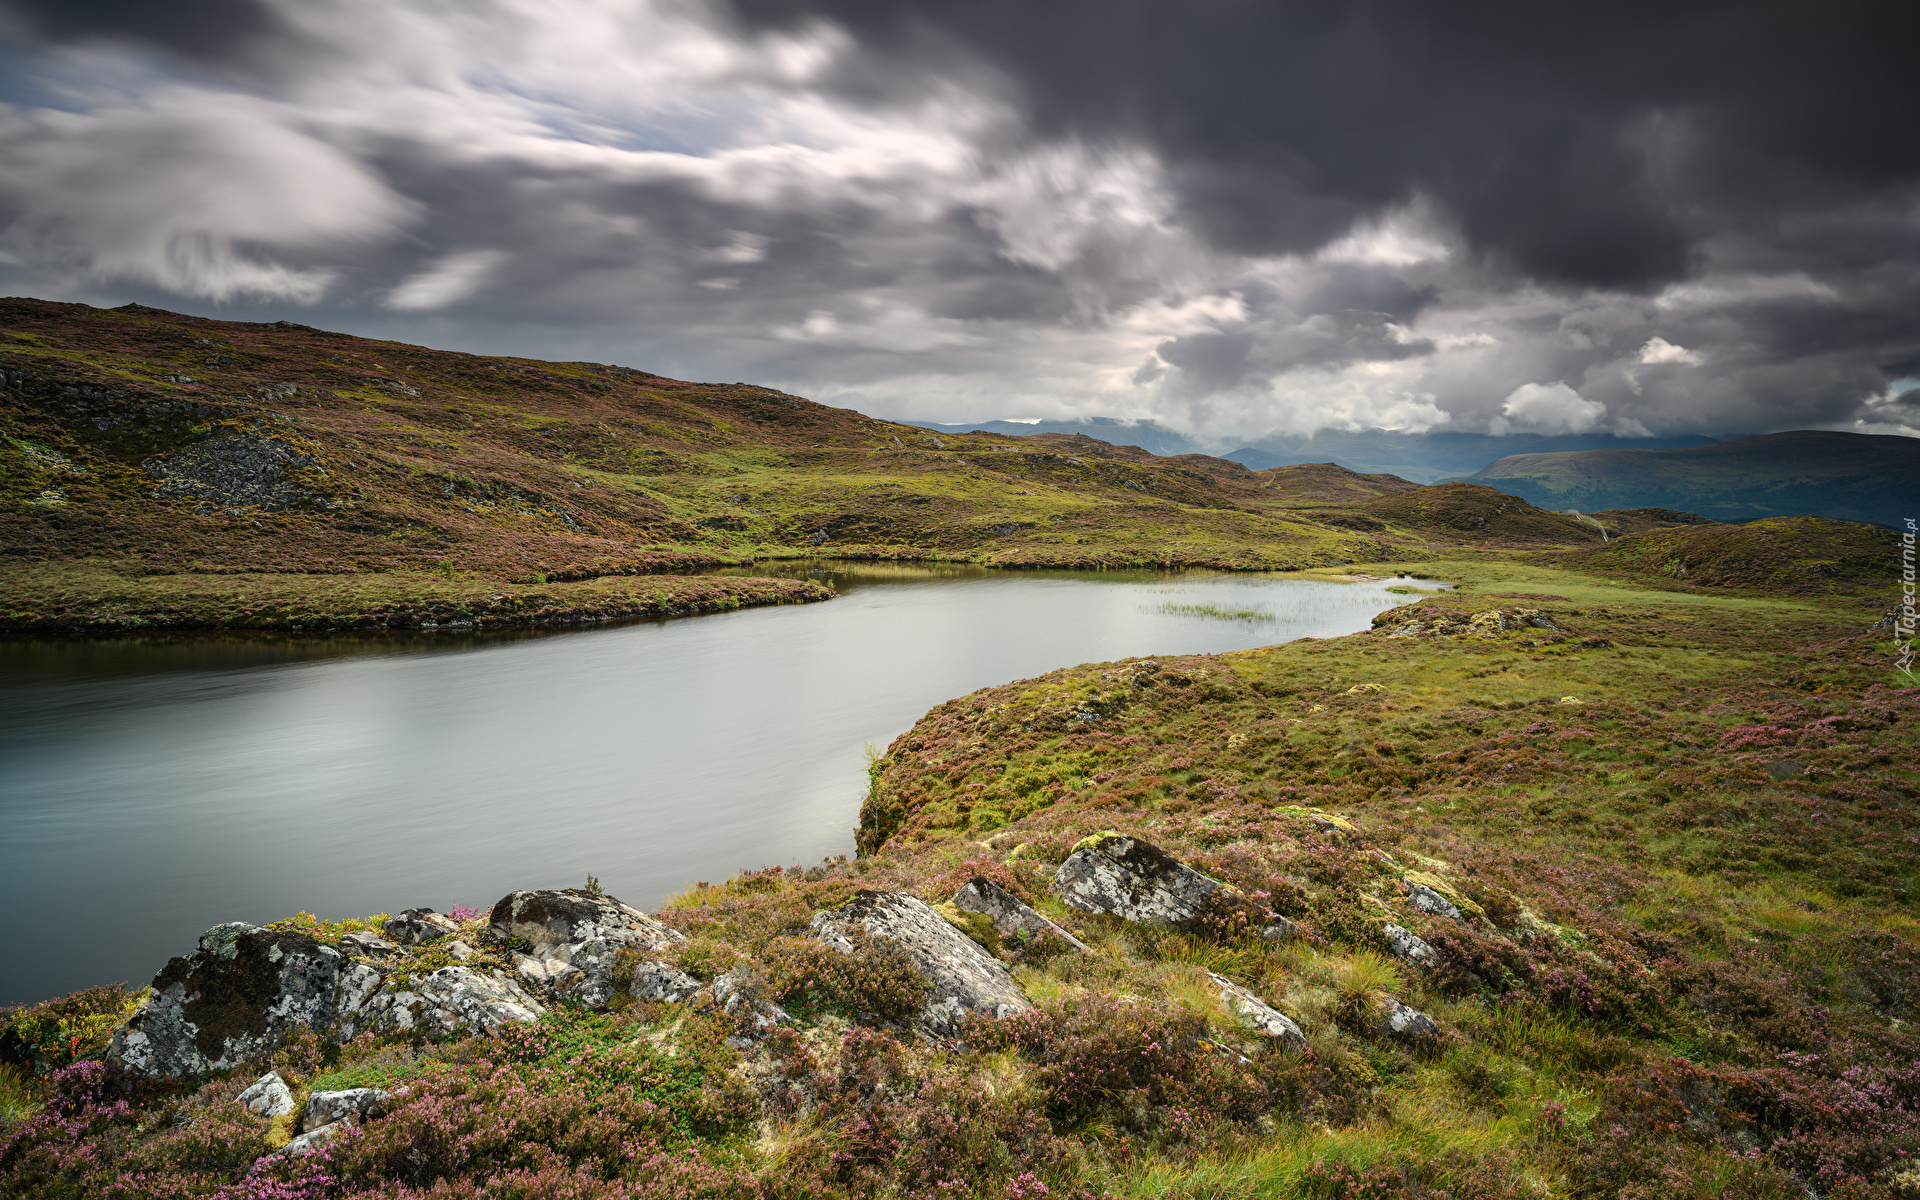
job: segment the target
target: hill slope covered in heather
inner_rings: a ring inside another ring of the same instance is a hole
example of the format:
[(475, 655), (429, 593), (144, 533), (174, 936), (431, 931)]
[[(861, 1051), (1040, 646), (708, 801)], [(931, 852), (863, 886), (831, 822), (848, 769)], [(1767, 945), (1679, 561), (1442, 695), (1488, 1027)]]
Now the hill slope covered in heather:
[[(1082, 435), (944, 435), (749, 385), (689, 383), (617, 366), (486, 357), (352, 337), (291, 324), (220, 322), (129, 305), (117, 310), (16, 298), (0, 304), (0, 628), (289, 625), (326, 628), (449, 619), (504, 623), (570, 612), (569, 588), (592, 615), (622, 615), (726, 604), (736, 584), (708, 582), (699, 596), (677, 596), (661, 577), (757, 559), (811, 555), (911, 559), (935, 557), (1009, 566), (1207, 566), (1234, 569), (1296, 569), (1408, 555), (1449, 534), (1339, 507), (1413, 484), (1331, 468), (1260, 473), (1208, 455), (1159, 456)], [(1597, 532), (1552, 517), (1570, 546), (1596, 539)]]
[(1586, 510), (1661, 507), (1688, 510), (1721, 521), (1746, 521), (1764, 517), (1809, 515), (1898, 526), (1901, 520), (1920, 512), (1920, 439), (1826, 431), (1794, 431), (1678, 449), (1616, 449), (1512, 455), (1493, 462), (1469, 477), (1549, 508)]

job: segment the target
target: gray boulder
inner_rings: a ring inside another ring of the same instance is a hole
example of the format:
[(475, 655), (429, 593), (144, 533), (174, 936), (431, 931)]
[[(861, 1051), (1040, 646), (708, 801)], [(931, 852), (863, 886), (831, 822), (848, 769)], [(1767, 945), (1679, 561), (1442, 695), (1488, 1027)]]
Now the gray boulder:
[(1286, 942), (1304, 938), (1306, 932), (1298, 924), (1284, 917), (1275, 915), (1269, 918), (1269, 923), (1260, 930), (1259, 935), (1262, 940), (1274, 943)]
[(685, 1002), (698, 994), (702, 986), (698, 980), (668, 964), (656, 961), (642, 962), (636, 969), (628, 990), (635, 998), (676, 1003)]
[(684, 940), (684, 935), (611, 896), (570, 889), (513, 892), (494, 905), (489, 926), (498, 937), (524, 939), (529, 949), (514, 960), (522, 979), (549, 995), (576, 1000), (596, 1009), (604, 1008), (621, 986), (616, 979), (616, 960), (622, 951), (661, 952)]
[(337, 1122), (294, 1137), (286, 1146), (262, 1157), (262, 1162), (276, 1158), (301, 1156), (321, 1148), (351, 1128), (349, 1123)]
[(727, 1039), (735, 1048), (744, 1049), (751, 1045), (754, 1038), (763, 1036), (778, 1026), (792, 1027), (796, 1022), (784, 1009), (759, 995), (757, 976), (750, 967), (724, 973), (717, 977), (703, 990), (737, 1025), (750, 1033), (750, 1037), (735, 1036)]
[(1384, 1009), (1375, 1026), (1376, 1034), (1384, 1036), (1389, 1035), (1420, 1043), (1430, 1043), (1442, 1037), (1442, 1030), (1431, 1018), (1392, 997), (1386, 997)]
[(431, 1037), (467, 1030), (489, 1035), (510, 1021), (533, 1022), (546, 1008), (510, 978), (498, 972), (482, 974), (464, 966), (442, 967), (407, 987), (389, 980), (341, 1021), (339, 1034), (344, 1040), (365, 1031), (420, 1031)]
[(1394, 923), (1387, 923), (1384, 928), (1391, 953), (1398, 958), (1421, 965), (1432, 965), (1438, 961), (1438, 955), (1431, 945), (1410, 931)]
[(345, 1121), (357, 1123), (367, 1118), (385, 1115), (389, 1093), (380, 1089), (364, 1087), (335, 1091), (318, 1091), (310, 1094), (303, 1112), (300, 1126), (302, 1133), (308, 1133), (336, 1122)]
[(271, 1071), (258, 1079), (236, 1098), (236, 1102), (262, 1117), (270, 1119), (294, 1112), (295, 1103), (291, 1090), (277, 1071)]
[(1088, 949), (1069, 933), (1002, 887), (983, 877), (975, 877), (960, 889), (953, 898), (954, 905), (961, 910), (987, 916), (999, 934), (1009, 940), (1030, 939), (1048, 936), (1055, 938), (1074, 950), (1085, 953)]
[(391, 942), (406, 946), (423, 945), (458, 932), (460, 923), (429, 908), (414, 908), (405, 910), (383, 924), (383, 932)]
[(197, 952), (170, 960), (154, 978), (150, 1000), (113, 1037), (108, 1058), (139, 1075), (178, 1077), (229, 1068), (279, 1044), (302, 1023), (321, 1031), (334, 1024), (336, 997), (344, 956), (303, 934), (277, 932), (241, 922), (216, 926), (201, 937)]
[(1228, 1010), (1254, 1031), (1269, 1039), (1296, 1049), (1306, 1049), (1307, 1040), (1302, 1030), (1292, 1019), (1268, 1005), (1248, 989), (1216, 973), (1209, 972), (1209, 979), (1219, 991), (1222, 1001)]
[(855, 932), (889, 939), (900, 945), (933, 989), (916, 1023), (934, 1035), (953, 1036), (968, 1013), (1000, 1017), (1032, 1008), (1005, 965), (956, 928), (928, 904), (908, 894), (862, 891), (838, 911), (817, 913), (811, 925), (817, 937), (844, 954), (856, 953)]
[(1424, 884), (1408, 883), (1409, 891), (1408, 901), (1411, 906), (1425, 912), (1459, 921), (1462, 917), (1459, 908), (1438, 891)]
[(398, 946), (369, 932), (362, 931), (349, 934), (341, 939), (340, 948), (350, 953), (365, 955), (383, 955), (397, 950)]
[(1236, 893), (1151, 844), (1119, 835), (1110, 835), (1070, 855), (1056, 872), (1052, 891), (1066, 904), (1089, 913), (1111, 913), (1131, 922), (1163, 928), (1186, 930), (1192, 928), (1209, 900), (1245, 903)]

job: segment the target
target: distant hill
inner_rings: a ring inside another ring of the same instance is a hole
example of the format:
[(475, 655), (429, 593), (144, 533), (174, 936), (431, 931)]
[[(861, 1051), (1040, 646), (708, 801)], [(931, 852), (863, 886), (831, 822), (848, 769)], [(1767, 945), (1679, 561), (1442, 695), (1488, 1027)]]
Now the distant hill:
[[(1043, 434), (1083, 435), (1124, 447), (1138, 447), (1158, 456), (1167, 456), (1202, 453), (1202, 448), (1174, 431), (1164, 429), (1151, 422), (1131, 424), (1112, 418), (1092, 418), (1084, 421), (1040, 421), (1031, 423), (1002, 420), (954, 424), (918, 421), (902, 423), (938, 432), (951, 433), (985, 432), (1021, 437)], [(1254, 469), (1259, 469), (1253, 464), (1245, 464)]]
[(1920, 439), (1826, 431), (1793, 431), (1681, 449), (1617, 449), (1509, 455), (1466, 477), (1549, 508), (1587, 510), (1659, 507), (1687, 510), (1721, 521), (1748, 521), (1771, 516), (1811, 515), (1897, 526), (1904, 517), (1920, 515)]
[(1602, 541), (1602, 531), (1565, 513), (1545, 510), (1485, 485), (1455, 482), (1391, 492), (1355, 506), (1364, 513), (1434, 540), (1463, 541), (1498, 548), (1596, 543)]
[(1417, 489), (1420, 485), (1391, 474), (1365, 474), (1351, 471), (1332, 462), (1289, 465), (1256, 471), (1256, 475), (1263, 485), (1296, 500), (1332, 503), (1353, 503), (1396, 492)]
[(1708, 445), (1715, 439), (1704, 437), (1626, 439), (1605, 435), (1506, 435), (1442, 432), (1415, 434), (1380, 429), (1356, 431), (1321, 430), (1311, 435), (1276, 435), (1265, 437), (1222, 456), (1259, 471), (1285, 465), (1330, 461), (1359, 473), (1390, 473), (1418, 483), (1431, 483), (1449, 477), (1467, 476), (1505, 455), (1616, 449), (1675, 448)]
[(1623, 538), (1603, 546), (1552, 554), (1555, 565), (1582, 571), (1629, 578), (1639, 582), (1808, 595), (1880, 593), (1892, 590), (1900, 536), (1881, 526), (1817, 517), (1778, 517), (1737, 525), (1697, 525), (1670, 527)]

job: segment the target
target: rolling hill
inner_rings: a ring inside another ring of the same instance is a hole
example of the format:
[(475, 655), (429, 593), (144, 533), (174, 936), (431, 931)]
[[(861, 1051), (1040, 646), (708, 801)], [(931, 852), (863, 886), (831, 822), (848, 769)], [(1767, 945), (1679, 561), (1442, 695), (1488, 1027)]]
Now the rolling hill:
[(1722, 521), (1745, 521), (1774, 516), (1811, 515), (1896, 526), (1906, 517), (1920, 514), (1920, 439), (1811, 430), (1779, 433), (1680, 449), (1613, 449), (1513, 455), (1497, 460), (1467, 478), (1492, 485), (1547, 508), (1588, 510), (1657, 507), (1683, 509)]
[[(14, 298), (0, 303), (0, 628), (247, 626), (337, 627), (340, 622), (512, 621), (526, 612), (569, 613), (568, 586), (599, 616), (683, 610), (664, 585), (604, 581), (677, 575), (762, 559), (823, 555), (876, 559), (947, 559), (1006, 566), (1292, 569), (1424, 557), (1433, 543), (1484, 543), (1486, 530), (1363, 505), (1418, 488), (1405, 480), (1321, 465), (1256, 472), (1237, 462), (1198, 454), (1163, 456), (1072, 432), (941, 434), (755, 386), (674, 380), (622, 366), (481, 356), (353, 337), (285, 322), (227, 323), (131, 305), (113, 309)], [(682, 597), (696, 607), (797, 597), (716, 593), (710, 580)], [(1541, 528), (1582, 546), (1599, 534), (1557, 514), (1538, 513)], [(1516, 502), (1473, 484), (1495, 507)]]

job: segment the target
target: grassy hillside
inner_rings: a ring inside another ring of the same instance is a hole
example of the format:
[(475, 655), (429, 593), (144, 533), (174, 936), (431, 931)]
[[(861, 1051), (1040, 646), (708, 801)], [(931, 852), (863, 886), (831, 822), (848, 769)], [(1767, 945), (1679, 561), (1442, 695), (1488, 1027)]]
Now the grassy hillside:
[(1920, 510), (1920, 439), (1823, 431), (1795, 431), (1680, 449), (1618, 449), (1514, 455), (1499, 459), (1471, 476), (1549, 508), (1605, 509), (1656, 506), (1683, 509), (1726, 522), (1773, 516), (1813, 515), (1894, 526)]
[(1899, 562), (1900, 535), (1884, 527), (1813, 517), (1763, 519), (1743, 525), (1682, 525), (1621, 538), (1610, 544), (1554, 554), (1555, 564), (1578, 570), (1657, 584), (1702, 588), (1763, 590), (1779, 594), (1891, 596)]
[[(450, 597), (470, 614), (519, 588), (544, 588), (539, 608), (553, 619), (602, 612), (611, 584), (586, 595), (584, 580), (690, 572), (755, 559), (821, 554), (860, 558), (945, 558), (1008, 566), (1209, 566), (1233, 569), (1293, 569), (1424, 553), (1432, 541), (1484, 538), (1479, 531), (1351, 509), (1352, 503), (1415, 485), (1329, 466), (1262, 472), (1203, 454), (1162, 458), (1081, 435), (939, 434), (753, 386), (689, 383), (616, 366), (485, 357), (351, 337), (295, 325), (211, 321), (134, 306), (111, 310), (14, 298), (0, 303), (0, 629), (82, 629), (271, 623), (332, 626), (416, 620), (413, 595)], [(644, 611), (652, 590), (635, 584), (617, 603)], [(220, 575), (218, 589), (157, 580)], [(1575, 546), (1598, 536), (1569, 524), (1559, 531)], [(215, 609), (193, 599), (215, 591), (228, 598)]]

